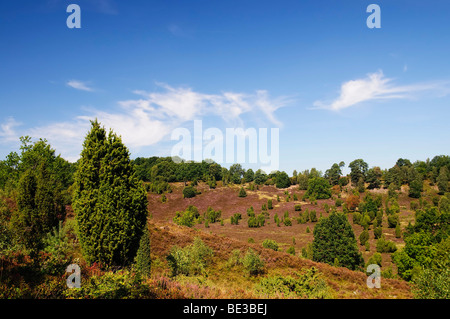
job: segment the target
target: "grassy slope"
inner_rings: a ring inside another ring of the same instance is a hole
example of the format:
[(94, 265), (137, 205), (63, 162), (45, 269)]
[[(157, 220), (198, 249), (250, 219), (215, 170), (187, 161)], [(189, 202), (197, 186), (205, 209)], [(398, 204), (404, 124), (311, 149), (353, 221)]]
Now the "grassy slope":
[[(255, 294), (254, 287), (260, 280), (261, 276), (256, 278), (245, 276), (241, 268), (228, 269), (225, 265), (233, 249), (240, 249), (243, 253), (250, 247), (260, 252), (266, 263), (267, 272), (262, 277), (277, 274), (290, 275), (314, 266), (322, 273), (332, 291), (333, 298), (411, 298), (411, 293), (408, 285), (405, 281), (382, 278), (382, 289), (369, 289), (366, 285), (367, 276), (363, 273), (315, 262), (298, 257), (301, 251), (313, 238), (312, 231), (315, 223), (299, 224), (294, 220), (292, 227), (278, 226), (272, 221), (275, 213), (282, 217), (285, 210), (289, 210), (290, 216), (298, 216), (293, 207), (301, 201), (285, 201), (284, 190), (279, 190), (271, 186), (265, 186), (258, 191), (247, 191), (248, 196), (242, 199), (237, 196), (239, 187), (220, 187), (210, 191), (204, 184), (198, 187), (202, 194), (190, 199), (182, 199), (181, 192), (183, 184), (174, 184), (174, 192), (167, 195), (168, 203), (160, 203), (160, 195), (149, 194), (149, 209), (152, 216), (151, 224), (152, 232), (152, 257), (158, 260), (154, 265), (154, 276), (167, 275), (168, 271), (164, 260), (173, 245), (184, 246), (192, 242), (195, 236), (200, 236), (204, 242), (214, 250), (215, 257), (212, 264), (208, 269), (208, 276), (176, 279), (178, 284), (187, 289), (207, 289), (200, 295), (210, 298), (251, 298), (266, 297)], [(201, 224), (192, 229), (175, 225), (172, 221), (175, 211), (184, 209), (189, 205), (195, 205), (202, 214), (210, 206), (216, 210), (220, 209), (225, 222), (223, 227), (219, 223), (211, 224), (208, 229)], [(267, 198), (273, 198), (275, 208), (271, 210), (267, 226), (255, 229), (248, 229), (246, 209), (253, 205), (256, 214), (260, 213), (262, 204), (267, 202)], [(403, 228), (414, 215), (408, 209), (410, 200), (403, 193), (400, 198), (402, 224)], [(302, 202), (303, 208), (316, 209), (319, 218), (321, 211), (323, 216), (327, 216), (323, 209), (323, 204), (334, 205), (334, 200), (320, 200), (317, 205)], [(280, 252), (262, 248), (260, 243), (267, 238), (273, 239), (280, 243)], [(393, 240), (400, 248), (403, 244), (402, 239), (395, 238), (393, 229), (388, 229), (385, 221), (383, 231), (388, 239)], [(375, 241), (370, 230), (371, 251), (365, 252), (364, 246), (360, 248), (366, 261), (375, 251)], [(244, 216), (239, 225), (231, 225), (229, 219), (236, 211)], [(291, 244), (294, 236), (297, 256), (290, 255), (284, 252)], [(389, 254), (383, 254), (383, 269), (392, 265)], [(363, 231), (361, 226), (352, 224), (356, 237)], [(297, 193), (299, 200), (304, 193), (291, 186), (290, 193)], [(250, 237), (256, 241), (253, 245), (247, 242)], [(280, 196), (281, 202), (276, 201), (276, 194)], [(306, 227), (311, 229), (310, 233), (306, 233)]]

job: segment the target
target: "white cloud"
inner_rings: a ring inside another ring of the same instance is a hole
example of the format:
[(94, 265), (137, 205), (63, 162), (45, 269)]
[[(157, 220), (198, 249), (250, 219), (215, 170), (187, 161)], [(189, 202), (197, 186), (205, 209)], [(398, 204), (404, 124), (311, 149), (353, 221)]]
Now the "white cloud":
[(85, 83), (81, 81), (75, 80), (71, 80), (67, 82), (66, 85), (75, 89), (91, 92), (95, 91), (94, 90), (94, 89), (90, 87)]
[(321, 101), (314, 102), (314, 107), (337, 111), (342, 110), (366, 101), (386, 99), (402, 99), (413, 98), (417, 92), (431, 91), (439, 93), (441, 95), (445, 95), (449, 93), (449, 89), (447, 83), (440, 82), (428, 83), (421, 83), (412, 85), (398, 86), (392, 84), (393, 79), (386, 78), (381, 70), (375, 73), (368, 74), (366, 78), (354, 80), (351, 80), (342, 84), (339, 97), (328, 103)]
[(17, 142), (19, 140), (19, 136), (15, 129), (15, 127), (19, 126), (22, 124), (18, 122), (12, 117), (8, 117), (4, 123), (0, 125), (0, 141), (3, 143)]
[[(118, 134), (131, 151), (135, 151), (142, 147), (155, 145), (169, 137), (174, 129), (192, 121), (207, 116), (215, 116), (225, 121), (229, 127), (244, 127), (241, 116), (246, 113), (251, 113), (253, 119), (261, 117), (275, 125), (282, 125), (275, 117), (275, 111), (284, 106), (289, 102), (286, 98), (280, 97), (272, 100), (267, 91), (257, 91), (253, 94), (229, 92), (218, 94), (207, 94), (195, 91), (191, 88), (181, 87), (175, 88), (165, 84), (157, 83), (162, 90), (158, 92), (147, 92), (139, 90), (133, 91), (141, 98), (118, 101), (119, 111), (90, 110), (88, 115), (82, 114), (69, 121), (51, 123), (45, 126), (35, 127), (23, 130), (21, 135), (29, 135), (35, 138), (46, 138), (55, 150), (68, 160), (76, 161), (80, 154), (84, 138), (88, 131), (90, 126), (89, 120), (97, 118), (102, 125)], [(12, 119), (1, 127), (0, 138), (5, 138), (19, 140), (13, 128), (19, 124)]]

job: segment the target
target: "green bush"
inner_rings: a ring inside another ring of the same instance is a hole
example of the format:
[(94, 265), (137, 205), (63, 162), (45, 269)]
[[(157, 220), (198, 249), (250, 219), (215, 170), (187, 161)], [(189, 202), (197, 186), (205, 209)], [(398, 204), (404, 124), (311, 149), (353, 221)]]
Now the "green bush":
[(381, 238), (378, 239), (376, 243), (376, 248), (377, 252), (384, 253), (392, 253), (396, 251), (397, 249), (397, 248), (394, 242), (386, 240), (383, 234), (381, 237)]
[(279, 247), (277, 242), (273, 240), (269, 239), (265, 239), (262, 243), (262, 247), (271, 249), (277, 252)]
[(292, 226), (292, 222), (290, 218), (289, 217), (285, 217), (287, 218), (284, 218), (283, 222), (285, 226)]
[(295, 256), (296, 253), (295, 248), (294, 246), (290, 246), (287, 250), (286, 252), (290, 254)]
[(382, 227), (377, 227), (373, 229), (374, 237), (375, 239), (379, 239), (382, 235)]
[(294, 206), (294, 210), (297, 211), (301, 211), (302, 210), (302, 206), (299, 204), (297, 204)]
[(295, 273), (295, 278), (291, 276), (272, 276), (261, 279), (260, 283), (256, 286), (256, 291), (263, 296), (273, 296), (285, 298), (297, 298), (320, 299), (332, 298), (332, 296), (326, 282), (322, 277), (317, 268), (313, 267), (302, 273)]
[(150, 234), (148, 228), (149, 227), (145, 227), (143, 234), (142, 234), (138, 250), (135, 259), (135, 269), (141, 276), (145, 277), (149, 277), (151, 272), (151, 266), (150, 243)]
[(214, 223), (218, 221), (221, 216), (221, 210), (215, 211), (209, 206), (207, 209), (207, 210), (204, 215), (205, 219), (206, 220), (210, 223)]
[(140, 239), (146, 223), (148, 213), (147, 208), (147, 194), (141, 182), (136, 175), (135, 168), (130, 159), (129, 152), (119, 137), (111, 131), (107, 134), (106, 129), (100, 127), (99, 122), (91, 122), (92, 128), (86, 136), (74, 179), (74, 193), (73, 206), (78, 227), (77, 233), (85, 259), (90, 263), (99, 262), (105, 265), (126, 265), (133, 261), (139, 246)]
[(197, 208), (195, 206), (189, 205), (185, 211), (178, 211), (177, 210), (176, 215), (173, 219), (174, 222), (179, 225), (183, 226), (192, 227), (199, 222), (199, 219), (200, 215)]
[(239, 220), (242, 219), (242, 215), (240, 213), (236, 213), (232, 216), (231, 217), (231, 224), (233, 225), (237, 225), (239, 224)]
[(369, 234), (368, 230), (364, 230), (360, 235), (359, 238), (360, 242), (360, 246), (361, 244), (362, 246), (366, 244), (366, 243), (369, 239)]
[(200, 194), (195, 188), (195, 187), (191, 185), (187, 185), (189, 186), (184, 187), (183, 192), (183, 198), (192, 198), (199, 194)]
[(357, 242), (352, 228), (345, 214), (332, 212), (328, 218), (321, 218), (313, 230), (314, 238), (312, 243), (313, 253), (313, 260), (319, 262), (324, 262), (333, 265), (336, 258), (338, 259), (341, 266), (354, 270), (359, 268), (365, 264), (361, 254), (358, 249)]
[(265, 268), (264, 262), (259, 255), (253, 249), (249, 248), (243, 259), (243, 265), (248, 274), (252, 276), (255, 276), (264, 272), (264, 266)]
[(238, 196), (241, 197), (246, 197), (247, 195), (247, 194), (244, 188), (242, 186), (239, 191), (239, 192)]
[(105, 273), (100, 276), (93, 276), (81, 282), (81, 288), (71, 289), (67, 289), (65, 293), (66, 298), (73, 299), (134, 299), (155, 298), (156, 296), (138, 275), (137, 277), (127, 270), (123, 270), (118, 272), (109, 272)]
[(367, 266), (371, 264), (376, 264), (381, 267), (382, 265), (382, 257), (380, 253), (376, 252), (370, 257), (366, 265)]
[(188, 276), (191, 275), (201, 274), (205, 272), (206, 267), (209, 263), (213, 254), (212, 249), (207, 246), (198, 236), (194, 240), (193, 244), (187, 246), (183, 248), (177, 246), (173, 246), (170, 252), (166, 259), (167, 259), (168, 265), (171, 270), (172, 277), (181, 274)]
[(269, 210), (273, 209), (273, 206), (272, 199), (268, 199), (267, 206), (267, 207)]
[(389, 215), (387, 219), (388, 221), (388, 227), (391, 228), (395, 228), (399, 222), (399, 215), (397, 214), (392, 214), (394, 215)]
[(311, 222), (316, 222), (318, 221), (317, 214), (315, 210), (311, 210), (309, 214), (309, 219), (310, 217)]

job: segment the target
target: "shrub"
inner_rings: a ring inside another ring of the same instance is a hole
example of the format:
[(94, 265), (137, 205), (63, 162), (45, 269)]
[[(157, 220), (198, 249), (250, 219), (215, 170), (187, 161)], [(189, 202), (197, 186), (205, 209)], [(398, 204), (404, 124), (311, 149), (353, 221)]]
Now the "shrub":
[(182, 274), (187, 276), (192, 275), (200, 274), (204, 272), (206, 267), (209, 263), (213, 254), (212, 249), (207, 246), (198, 236), (194, 240), (193, 244), (189, 245), (184, 248), (181, 248), (177, 246), (172, 247), (170, 252), (166, 259), (167, 259), (168, 265), (171, 270), (172, 276)]
[(272, 199), (268, 199), (267, 206), (267, 207), (269, 210), (273, 209), (273, 206)]
[(256, 218), (257, 217), (250, 217), (248, 220), (248, 227), (252, 228), (256, 228), (259, 227), (258, 222)]
[(210, 223), (214, 223), (218, 221), (221, 216), (221, 210), (215, 211), (210, 207), (208, 207), (207, 210), (204, 215), (206, 221), (207, 221)]
[(297, 211), (301, 211), (302, 209), (301, 205), (300, 204), (296, 204), (294, 207), (294, 210)]
[(231, 253), (229, 259), (227, 260), (226, 267), (229, 268), (237, 266), (242, 265), (243, 261), (241, 257), (241, 251), (238, 249), (234, 249)]
[(376, 264), (381, 267), (382, 265), (382, 257), (380, 253), (376, 252), (370, 257), (366, 265), (367, 266), (371, 264)]
[(364, 230), (360, 235), (359, 237), (360, 243), (360, 245), (365, 245), (366, 243), (369, 239), (369, 234), (368, 230)]
[(395, 228), (399, 222), (399, 216), (398, 214), (395, 214), (388, 216), (387, 220), (388, 222), (388, 227), (391, 228)]
[(151, 267), (150, 244), (150, 234), (146, 226), (143, 233), (141, 237), (139, 247), (135, 259), (135, 269), (140, 275), (145, 277), (149, 277), (151, 272)]
[(187, 185), (189, 186), (184, 187), (183, 192), (183, 198), (191, 198), (195, 197), (195, 196), (200, 193), (195, 189), (195, 187), (191, 185)]
[(236, 213), (232, 216), (231, 217), (231, 224), (233, 225), (237, 225), (239, 224), (239, 220), (243, 218), (242, 217), (240, 213)]
[(283, 222), (285, 226), (292, 226), (292, 222), (290, 218), (289, 217), (285, 217)]
[(199, 219), (200, 215), (197, 208), (194, 206), (190, 205), (185, 211), (178, 211), (177, 210), (176, 215), (173, 219), (174, 222), (179, 225), (190, 227), (192, 227), (199, 222)]
[(127, 298), (131, 299), (146, 298), (156, 298), (156, 295), (150, 290), (149, 286), (144, 283), (143, 279), (126, 270), (123, 270), (118, 272), (109, 272), (105, 273), (100, 276), (93, 276), (81, 284), (81, 288), (73, 289), (66, 289), (65, 294), (66, 298), (75, 299), (123, 299)]
[(373, 234), (374, 232), (374, 237), (375, 239), (379, 239), (382, 235), (382, 227), (376, 227), (375, 229), (374, 227)]
[(343, 200), (341, 198), (337, 198), (335, 202), (335, 206), (337, 207), (341, 207), (343, 203)]
[(327, 199), (331, 197), (331, 186), (328, 181), (327, 179), (320, 177), (316, 177), (311, 179), (308, 181), (308, 187), (305, 196), (311, 200), (322, 199)]
[(135, 168), (130, 159), (129, 152), (119, 137), (111, 131), (107, 134), (105, 128), (101, 128), (99, 123), (95, 121), (85, 139), (74, 179), (74, 187), (73, 206), (77, 223), (77, 234), (85, 258), (89, 263), (98, 262), (108, 265), (125, 265), (130, 263), (134, 260), (147, 219), (147, 194), (142, 184), (138, 179), (135, 172)]
[(269, 239), (265, 239), (262, 243), (262, 247), (271, 249), (277, 252), (279, 247), (277, 242), (273, 240)]
[(377, 252), (384, 253), (392, 253), (396, 251), (397, 249), (397, 248), (394, 242), (386, 240), (383, 234), (381, 237), (381, 238), (378, 239), (376, 243), (376, 248)]
[(296, 256), (295, 255), (296, 253), (295, 248), (294, 246), (290, 246), (287, 250), (286, 252), (289, 254)]
[(306, 233), (310, 233), (310, 230), (309, 225), (306, 229)]
[(244, 188), (242, 186), (239, 191), (239, 192), (238, 196), (241, 197), (246, 197), (247, 195), (247, 194)]
[(317, 214), (315, 210), (311, 210), (309, 214), (309, 219), (310, 217), (311, 222), (316, 222), (318, 221), (317, 216)]
[(397, 223), (396, 227), (395, 228), (395, 237), (397, 238), (401, 238), (402, 234), (401, 230), (400, 223)]
[(356, 239), (352, 228), (347, 219), (346, 215), (342, 213), (336, 213), (332, 212), (328, 218), (321, 218), (313, 230), (314, 238), (312, 243), (313, 253), (313, 260), (319, 262), (324, 262), (333, 265), (335, 258), (337, 258), (341, 266), (351, 269), (357, 269), (363, 265), (363, 259), (361, 254), (358, 250)]
[(252, 276), (255, 276), (264, 272), (264, 262), (259, 255), (253, 249), (249, 248), (243, 259), (243, 265), (248, 274)]
[(355, 211), (358, 206), (360, 201), (359, 196), (352, 194), (348, 196), (346, 200), (346, 206), (349, 211)]

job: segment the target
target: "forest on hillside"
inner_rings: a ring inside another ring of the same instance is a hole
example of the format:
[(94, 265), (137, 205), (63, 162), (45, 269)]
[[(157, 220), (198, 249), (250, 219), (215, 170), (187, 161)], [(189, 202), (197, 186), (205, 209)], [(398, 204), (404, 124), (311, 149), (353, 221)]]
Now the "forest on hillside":
[[(11, 152), (0, 164), (0, 298), (186, 298), (184, 291), (193, 276), (206, 281), (217, 270), (217, 281), (222, 276), (239, 273), (247, 285), (246, 291), (234, 292), (235, 296), (256, 298), (284, 294), (300, 298), (333, 298), (330, 269), (317, 272), (317, 267), (339, 267), (362, 274), (369, 263), (381, 264), (382, 254), (389, 255), (396, 269), (382, 274), (388, 278), (407, 283), (415, 298), (449, 298), (450, 226), (450, 156), (437, 155), (431, 159), (411, 161), (401, 158), (389, 170), (370, 165), (362, 159), (356, 159), (347, 165), (351, 172), (345, 177), (342, 172), (345, 162), (335, 163), (324, 173), (314, 168), (287, 173), (283, 171), (269, 172), (247, 169), (236, 163), (227, 168), (211, 161), (194, 162), (176, 161), (169, 157), (130, 158), (130, 153), (118, 135), (106, 131), (96, 120), (86, 136), (80, 158), (75, 164), (60, 157), (45, 139), (34, 141), (29, 136), (21, 138), (20, 152)], [(275, 240), (266, 240), (261, 247), (248, 242), (219, 259), (219, 251), (198, 236), (190, 242), (179, 242), (173, 232), (171, 250), (162, 252), (155, 248), (160, 231), (152, 217), (157, 214), (152, 203), (154, 197), (160, 202), (177, 201), (184, 209), (168, 212), (171, 216), (162, 227), (180, 226), (179, 236), (186, 236), (193, 227), (200, 224), (207, 229), (212, 223), (231, 228), (244, 218), (249, 226), (246, 230), (258, 228), (264, 234), (265, 225), (288, 227), (294, 223), (307, 225), (307, 231), (314, 239), (298, 253), (293, 247), (286, 251), (293, 263), (311, 261), (319, 264), (299, 267), (295, 275), (274, 275), (283, 268), (274, 262), (282, 252)], [(199, 196), (206, 198), (219, 189), (233, 190), (234, 198), (244, 203), (252, 195), (263, 203), (260, 207), (226, 213), (214, 207), (202, 211), (187, 202)], [(67, 266), (77, 264), (83, 271), (81, 288), (69, 289), (66, 284)], [(365, 246), (370, 252), (369, 238), (376, 241), (376, 252), (366, 261), (361, 251)], [(384, 236), (386, 229), (395, 233), (395, 237), (402, 241), (400, 246)], [(272, 206), (287, 207), (285, 215), (271, 214)], [(263, 188), (273, 199), (256, 197)], [(400, 221), (409, 211), (412, 217), (405, 226)], [(356, 237), (355, 226), (361, 234)]]

